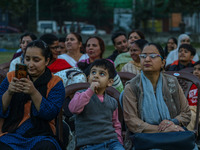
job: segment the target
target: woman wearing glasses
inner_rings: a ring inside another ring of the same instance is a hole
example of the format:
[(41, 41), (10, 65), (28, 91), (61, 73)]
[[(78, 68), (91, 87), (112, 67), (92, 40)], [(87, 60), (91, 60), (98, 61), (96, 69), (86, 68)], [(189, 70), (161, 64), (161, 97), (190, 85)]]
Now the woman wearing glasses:
[(133, 60), (124, 65), (121, 71), (124, 72), (129, 72), (137, 75), (138, 74), (139, 74), (141, 69), (140, 60), (139, 54), (141, 54), (142, 50), (145, 45), (145, 44), (149, 43), (147, 41), (143, 39), (140, 39), (135, 41), (129, 45), (129, 50), (130, 56), (131, 56)]
[(52, 54), (52, 56), (51, 60), (48, 65), (48, 67), (51, 71), (52, 73), (56, 73), (62, 70), (72, 68), (72, 66), (66, 61), (62, 59), (59, 59), (58, 56), (60, 53), (59, 45), (59, 41), (57, 37), (53, 34), (45, 34), (41, 36), (40, 39), (44, 41), (49, 47)]
[(157, 44), (153, 43), (148, 43), (143, 49), (140, 55), (141, 69), (141, 74), (132, 79), (126, 86), (124, 91), (123, 98), (124, 119), (127, 126), (130, 132), (135, 133), (147, 133), (184, 131), (183, 126), (187, 126), (190, 121), (191, 114), (187, 100), (176, 78), (172, 76), (163, 73), (163, 69), (165, 65), (164, 52), (161, 46)]
[(43, 41), (37, 40), (28, 44), (26, 51), (25, 50), (24, 62), (27, 66), (27, 70), (28, 74), (27, 78), (23, 78), (19, 79), (15, 77), (15, 72), (13, 71), (8, 73), (7, 76), (1, 84), (0, 87), (0, 149), (7, 150), (18, 150), (16, 149), (25, 150), (38, 150), (42, 149), (49, 150), (61, 150), (60, 146), (55, 138), (55, 132), (56, 132), (54, 120), (58, 114), (62, 106), (63, 102), (65, 98), (65, 90), (61, 78), (53, 75), (47, 67), (50, 60), (50, 56), (51, 54), (50, 50)]

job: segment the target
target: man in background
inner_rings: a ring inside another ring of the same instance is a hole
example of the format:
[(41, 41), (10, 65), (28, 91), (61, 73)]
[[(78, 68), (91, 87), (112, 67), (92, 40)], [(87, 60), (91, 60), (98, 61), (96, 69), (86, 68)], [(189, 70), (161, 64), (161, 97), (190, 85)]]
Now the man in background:
[(111, 38), (112, 41), (115, 49), (113, 53), (111, 53), (113, 54), (109, 56), (108, 59), (112, 60), (114, 62), (117, 56), (121, 53), (127, 52), (128, 51), (127, 47), (128, 47), (126, 35), (124, 32), (117, 32), (113, 34)]

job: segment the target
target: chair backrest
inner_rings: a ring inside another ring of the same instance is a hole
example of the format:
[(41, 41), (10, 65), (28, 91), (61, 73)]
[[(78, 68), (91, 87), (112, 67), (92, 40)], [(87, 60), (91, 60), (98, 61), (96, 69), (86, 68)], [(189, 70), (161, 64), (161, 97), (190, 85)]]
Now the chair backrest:
[(0, 69), (0, 85), (1, 83), (6, 77), (7, 72), (3, 70)]
[(186, 68), (179, 70), (182, 72), (186, 72), (193, 73), (194, 67), (186, 67)]
[[(86, 89), (91, 85), (88, 83), (74, 83), (76, 84), (72, 84), (65, 87), (65, 98), (70, 97), (71, 99), (78, 90)], [(109, 87), (106, 89), (106, 93), (116, 99), (118, 103), (118, 107), (119, 121), (122, 122), (123, 120), (123, 115), (122, 110), (120, 106), (119, 99), (120, 94), (119, 91), (118, 92), (115, 88), (111, 87)], [(63, 125), (62, 123), (59, 123), (58, 135), (60, 138), (58, 139), (62, 140), (63, 137), (59, 134), (62, 134), (63, 129)], [(59, 122), (62, 122), (62, 117), (61, 115), (57, 116), (59, 117), (58, 120), (59, 118)]]
[(10, 71), (9, 70), (10, 62), (5, 62), (7, 63), (0, 64), (0, 69), (5, 71), (6, 72)]
[(125, 87), (126, 82), (130, 80), (136, 76), (135, 74), (128, 72), (117, 72), (120, 77), (121, 80), (124, 87)]
[(197, 108), (196, 122), (195, 125), (194, 130), (197, 134), (198, 130), (199, 115), (200, 101), (200, 82), (199, 78), (188, 72), (176, 71), (167, 71), (164, 73), (177, 77), (179, 83), (183, 90), (186, 97), (186, 99), (189, 93), (190, 87), (191, 89), (192, 84), (195, 84), (197, 86), (198, 90)]
[(166, 71), (165, 73), (170, 75), (174, 75), (173, 76), (177, 77), (179, 83), (183, 90), (186, 97), (188, 96), (190, 88), (191, 88), (192, 84), (194, 84), (198, 87), (197, 85), (200, 83), (200, 81), (197, 77), (192, 74), (188, 72), (176, 71)]

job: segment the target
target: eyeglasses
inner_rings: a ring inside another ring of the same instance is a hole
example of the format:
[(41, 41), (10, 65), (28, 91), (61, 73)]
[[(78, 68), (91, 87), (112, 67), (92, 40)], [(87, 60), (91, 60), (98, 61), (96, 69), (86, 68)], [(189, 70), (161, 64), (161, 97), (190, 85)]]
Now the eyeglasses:
[(58, 46), (53, 46), (55, 47), (50, 47), (50, 49), (55, 50), (56, 50), (60, 47)]
[(59, 46), (60, 49), (65, 49), (65, 47)]
[(153, 53), (151, 54), (143, 54), (145, 53), (141, 54), (138, 56), (142, 59), (146, 59), (148, 55), (151, 59), (155, 59), (156, 57), (160, 57), (163, 61), (163, 57), (161, 55)]

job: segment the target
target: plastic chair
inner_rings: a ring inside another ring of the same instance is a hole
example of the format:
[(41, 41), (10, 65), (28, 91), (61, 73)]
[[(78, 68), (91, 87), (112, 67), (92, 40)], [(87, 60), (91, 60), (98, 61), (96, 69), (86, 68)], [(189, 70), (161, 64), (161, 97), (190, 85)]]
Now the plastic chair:
[(0, 69), (5, 71), (6, 72), (10, 71), (9, 70), (10, 62), (5, 62), (7, 63), (0, 64)]
[(179, 83), (183, 90), (186, 97), (188, 96), (190, 88), (191, 88), (192, 84), (195, 84), (197, 86), (198, 90), (197, 108), (196, 122), (195, 123), (194, 131), (198, 136), (198, 129), (199, 119), (200, 99), (200, 82), (199, 78), (198, 78), (192, 74), (188, 72), (174, 71), (167, 71), (164, 73), (175, 76), (178, 80)]
[(164, 73), (177, 77), (178, 81), (184, 92), (186, 97), (188, 96), (190, 88), (191, 88), (192, 84), (195, 84), (197, 86), (198, 90), (200, 90), (198, 86), (199, 84), (200, 86), (200, 82), (199, 78), (198, 78), (192, 74), (188, 72), (176, 71), (167, 71)]
[(7, 72), (1, 69), (0, 70), (0, 85), (1, 83), (6, 77)]
[(179, 71), (183, 72), (186, 72), (193, 73), (194, 67), (187, 67), (181, 70)]
[(121, 80), (124, 87), (125, 87), (126, 82), (130, 80), (136, 76), (135, 74), (128, 72), (117, 72), (120, 77)]

